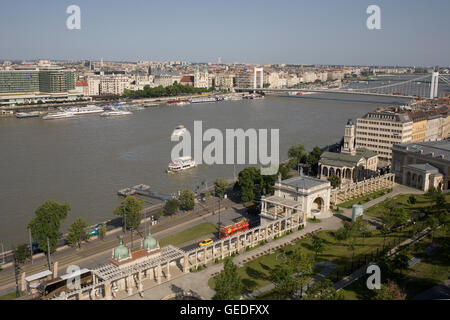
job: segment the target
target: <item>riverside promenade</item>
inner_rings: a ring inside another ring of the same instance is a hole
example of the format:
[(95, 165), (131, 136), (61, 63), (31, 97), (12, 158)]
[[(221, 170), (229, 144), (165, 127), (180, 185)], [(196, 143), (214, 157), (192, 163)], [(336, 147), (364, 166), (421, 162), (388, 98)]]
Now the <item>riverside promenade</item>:
[[(211, 277), (223, 270), (223, 263), (209, 265), (206, 269), (198, 272), (189, 273), (157, 286), (144, 290), (143, 295), (136, 294), (123, 298), (129, 300), (139, 299), (154, 300), (164, 299), (173, 295), (178, 292), (187, 292), (192, 291), (202, 298), (209, 300), (215, 295), (215, 291), (209, 287), (208, 282)], [(234, 263), (239, 266), (243, 265), (244, 261), (264, 255), (269, 251), (275, 250), (277, 247), (294, 242), (297, 238), (305, 236), (309, 233), (321, 230), (336, 230), (342, 226), (342, 219), (338, 215), (334, 215), (327, 218), (321, 218), (321, 223), (308, 223), (305, 228), (278, 239), (270, 242), (263, 246), (244, 252), (233, 258)], [(391, 193), (386, 194), (363, 205), (364, 210), (396, 195), (408, 193), (421, 193), (420, 190), (414, 189), (400, 185), (396, 185)], [(341, 216), (351, 219), (352, 209), (345, 209)], [(373, 219), (369, 216), (368, 219)]]

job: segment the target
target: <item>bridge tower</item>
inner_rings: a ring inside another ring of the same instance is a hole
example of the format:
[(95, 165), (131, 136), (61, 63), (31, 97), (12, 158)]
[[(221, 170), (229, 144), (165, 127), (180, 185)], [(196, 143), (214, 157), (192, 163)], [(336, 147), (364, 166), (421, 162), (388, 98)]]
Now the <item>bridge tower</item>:
[(254, 70), (254, 82), (253, 80), (254, 89), (256, 89), (258, 88), (257, 81), (257, 72), (260, 72), (260, 88), (263, 88), (263, 68), (261, 67), (259, 68), (255, 67)]
[(438, 89), (439, 75), (439, 71), (434, 71), (432, 74), (431, 84), (430, 93), (430, 99), (432, 99), (438, 97)]

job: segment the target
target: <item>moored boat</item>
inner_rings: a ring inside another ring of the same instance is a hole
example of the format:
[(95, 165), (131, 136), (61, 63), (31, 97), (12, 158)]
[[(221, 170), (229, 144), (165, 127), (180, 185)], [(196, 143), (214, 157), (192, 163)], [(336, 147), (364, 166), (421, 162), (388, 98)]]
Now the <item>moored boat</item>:
[(187, 156), (186, 157), (182, 157), (170, 162), (168, 166), (168, 173), (172, 173), (186, 170), (195, 167), (196, 165), (195, 161), (191, 158), (191, 157)]

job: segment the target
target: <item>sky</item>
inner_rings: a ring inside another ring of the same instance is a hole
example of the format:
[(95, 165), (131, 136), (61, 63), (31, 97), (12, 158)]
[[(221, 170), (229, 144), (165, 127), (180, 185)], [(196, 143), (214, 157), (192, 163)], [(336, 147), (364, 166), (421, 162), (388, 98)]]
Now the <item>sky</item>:
[[(150, 0), (37, 0), (1, 0), (0, 5), (0, 60), (32, 60), (36, 59), (69, 60), (86, 59), (112, 61), (165, 61), (216, 62), (220, 56), (224, 63), (253, 63), (268, 64), (272, 63), (342, 65), (367, 65), (450, 66), (449, 18), (450, 1), (446, 0), (337, 0), (269, 0), (221, 0), (160, 1)], [(381, 30), (369, 30), (365, 24), (369, 15), (365, 12), (369, 5), (378, 5), (381, 10)], [(69, 15), (66, 10), (69, 5), (79, 5), (81, 12), (81, 30), (70, 30), (65, 26)]]

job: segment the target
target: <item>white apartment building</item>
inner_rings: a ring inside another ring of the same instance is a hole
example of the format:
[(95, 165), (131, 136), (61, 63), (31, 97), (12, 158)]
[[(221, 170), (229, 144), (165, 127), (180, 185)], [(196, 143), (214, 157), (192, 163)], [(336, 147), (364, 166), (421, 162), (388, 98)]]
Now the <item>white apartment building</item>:
[(303, 82), (308, 83), (315, 82), (317, 78), (316, 74), (313, 72), (307, 72), (303, 74)]
[(442, 140), (443, 134), (443, 125), (444, 123), (442, 115), (437, 115), (428, 118), (427, 123), (426, 133), (424, 141), (437, 141)]
[(225, 73), (221, 73), (216, 75), (216, 87), (222, 89), (226, 89), (231, 90), (234, 86), (234, 75), (232, 74)]
[(388, 112), (370, 112), (363, 117), (357, 119), (356, 126), (356, 148), (365, 148), (374, 151), (378, 154), (380, 162), (384, 164), (390, 164), (392, 157), (392, 146), (395, 144), (407, 143), (412, 140), (413, 123), (409, 116), (405, 114), (392, 113)]

